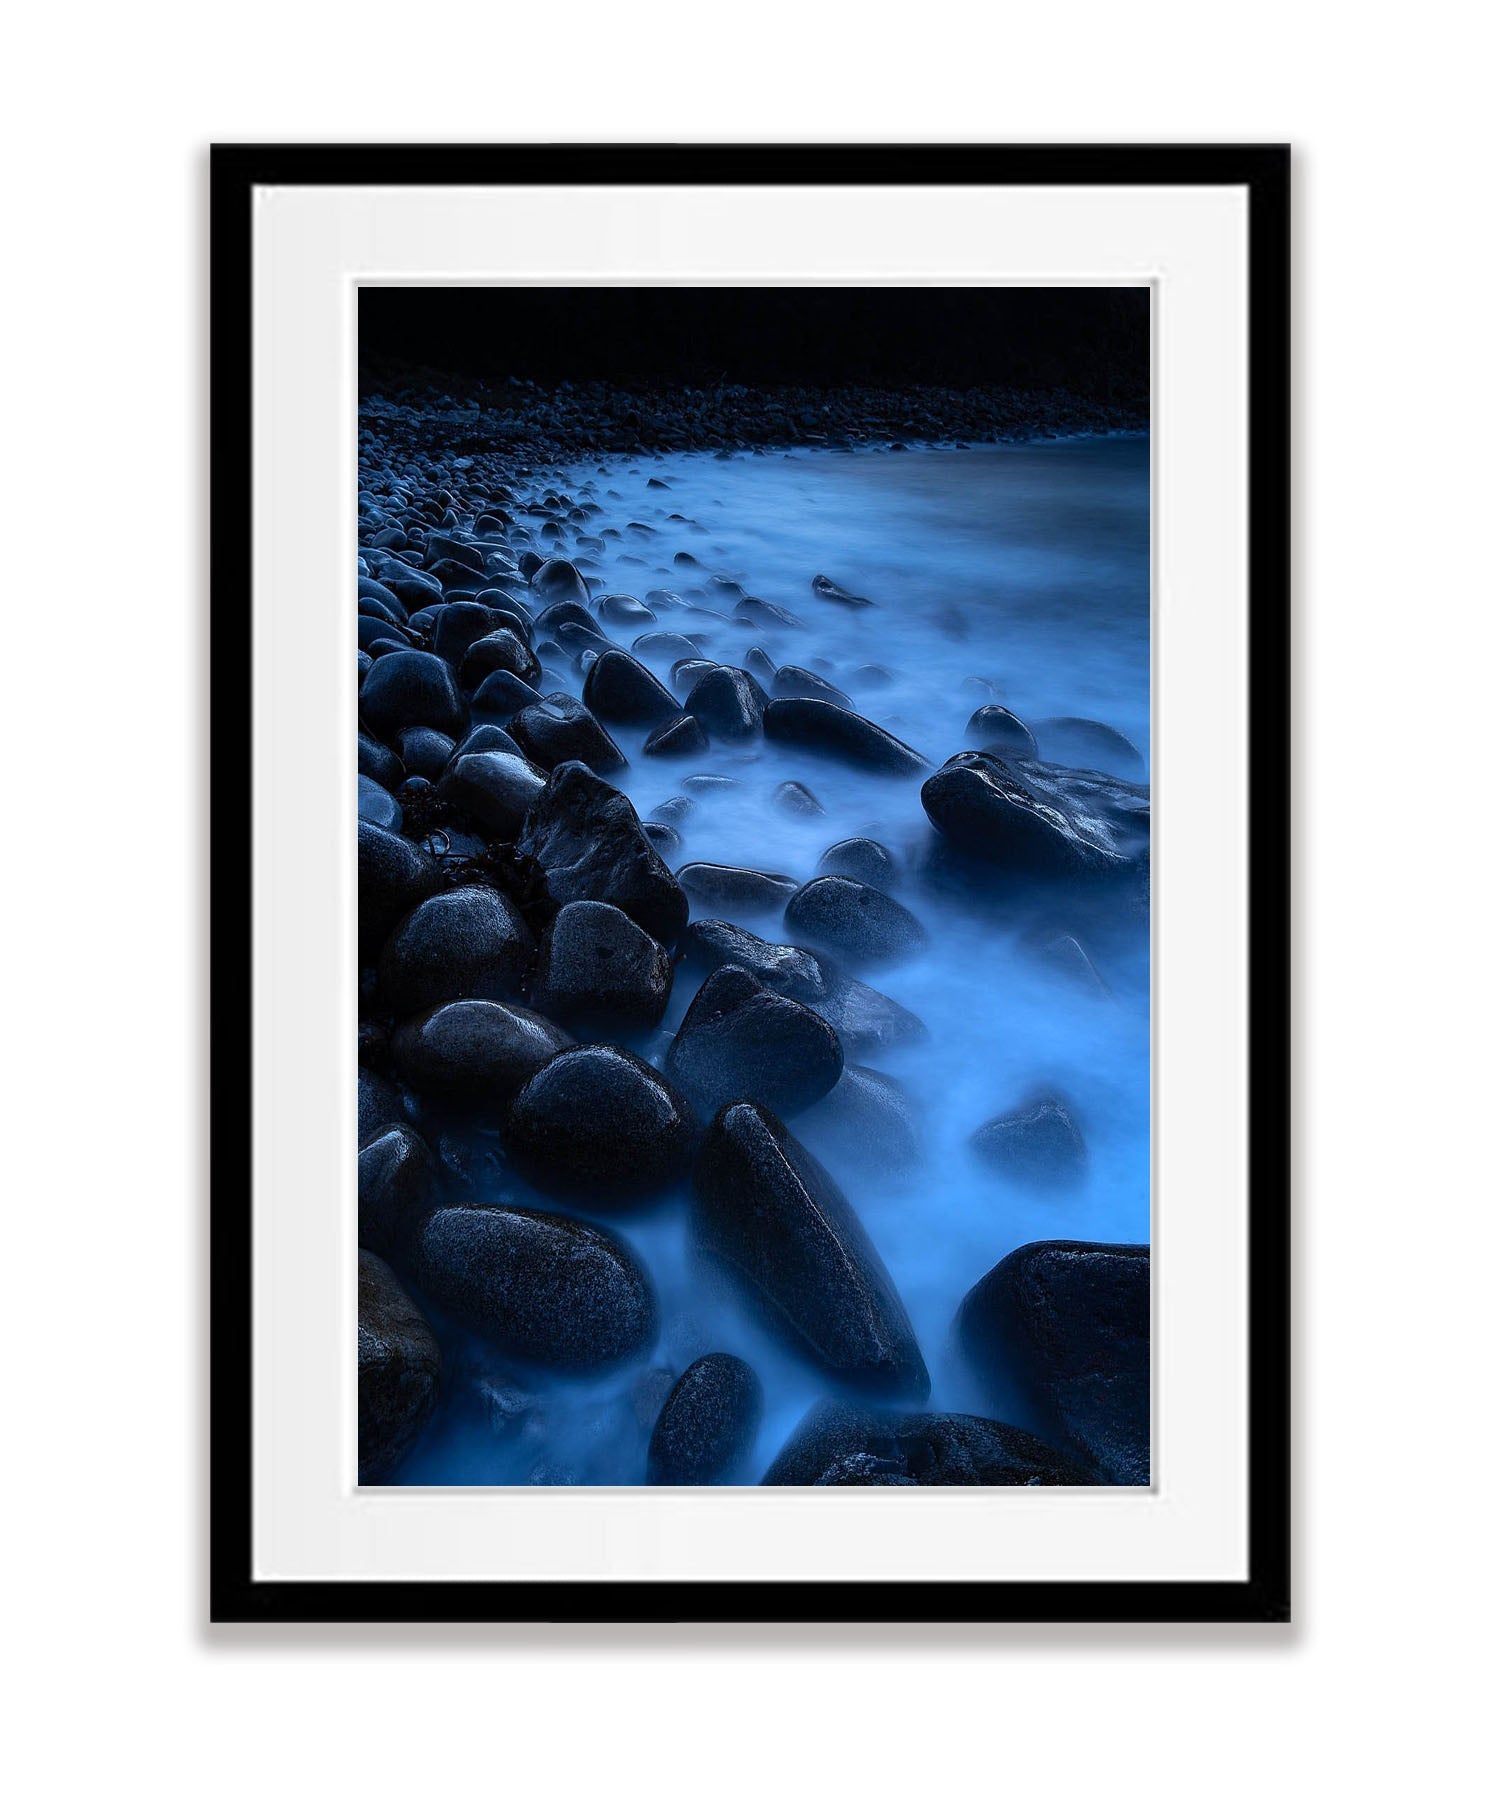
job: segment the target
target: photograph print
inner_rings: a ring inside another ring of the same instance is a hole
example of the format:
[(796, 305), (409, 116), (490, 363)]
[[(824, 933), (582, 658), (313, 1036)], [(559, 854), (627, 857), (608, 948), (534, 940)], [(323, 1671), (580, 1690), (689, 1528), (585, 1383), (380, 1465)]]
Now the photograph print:
[(1150, 288), (1140, 287), (363, 287), (359, 295), (357, 518), (358, 798), (358, 1461), (360, 1483), (442, 1486), (1142, 1486), (1151, 1484)]

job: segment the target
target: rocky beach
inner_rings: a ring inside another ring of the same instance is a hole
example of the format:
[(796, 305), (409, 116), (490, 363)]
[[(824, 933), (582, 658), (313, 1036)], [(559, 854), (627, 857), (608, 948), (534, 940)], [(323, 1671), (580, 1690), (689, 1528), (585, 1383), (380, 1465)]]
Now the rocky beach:
[(436, 1484), (1082, 1485), (1149, 1482), (1149, 456), (1141, 411), (1056, 389), (554, 384), (367, 369), (358, 412), (360, 1481)]

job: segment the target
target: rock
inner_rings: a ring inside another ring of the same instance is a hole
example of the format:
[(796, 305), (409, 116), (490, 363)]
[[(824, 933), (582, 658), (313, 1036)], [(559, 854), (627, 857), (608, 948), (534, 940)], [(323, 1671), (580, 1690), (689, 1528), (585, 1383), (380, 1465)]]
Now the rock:
[(772, 1114), (748, 1102), (736, 1102), (719, 1113), (707, 1130), (694, 1170), (693, 1238), (698, 1249), (763, 1310), (769, 1324), (782, 1331), (796, 1349), (835, 1379), (874, 1394), (920, 1400), (928, 1394), (929, 1378), (906, 1312), (873, 1245), (835, 1182)]
[(405, 1124), (406, 1116), (400, 1090), (390, 1081), (369, 1069), (361, 1067), (358, 1074), (357, 1113), (357, 1143), (361, 1148), (372, 1138), (392, 1126)]
[(816, 673), (795, 665), (785, 665), (774, 672), (774, 693), (779, 698), (804, 698), (821, 700), (852, 711), (853, 703), (848, 695)]
[(478, 548), (446, 533), (433, 532), (428, 535), (425, 548), (424, 565), (429, 572), (440, 577), (443, 563), (453, 563), (468, 574), (485, 575), (485, 557)]
[(359, 954), (363, 963), (374, 959), (395, 923), (433, 891), (438, 878), (432, 857), (405, 838), (363, 819), (358, 825), (358, 862)]
[(777, 675), (776, 665), (766, 651), (758, 646), (754, 646), (745, 653), (743, 664), (746, 670), (764, 687), (768, 687), (775, 682)]
[(984, 748), (990, 748), (1002, 753), (1034, 758), (1038, 752), (1035, 738), (1025, 724), (1006, 708), (997, 704), (987, 704), (979, 707), (969, 719), (965, 734), (968, 740)]
[(1031, 1187), (1059, 1189), (1078, 1185), (1086, 1176), (1088, 1156), (1084, 1139), (1069, 1111), (1057, 1098), (1045, 1097), (989, 1120), (972, 1135), (970, 1142), (975, 1154), (991, 1169), (1011, 1180)]
[(795, 939), (835, 954), (843, 961), (856, 965), (900, 961), (917, 953), (928, 944), (926, 929), (905, 906), (879, 890), (843, 876), (821, 875), (799, 889), (786, 906), (784, 926)]
[(866, 691), (875, 691), (887, 689), (894, 685), (895, 678), (891, 670), (880, 664), (864, 664), (855, 668), (849, 677), (851, 686)]
[(673, 663), (670, 670), (669, 678), (674, 692), (685, 699), (690, 694), (698, 679), (718, 665), (708, 659), (696, 655)]
[(823, 1001), (830, 989), (820, 962), (812, 953), (794, 946), (769, 942), (723, 919), (696, 920), (683, 935), (683, 954), (689, 965), (710, 971), (727, 965), (745, 969), (768, 988), (811, 1004)]
[(1111, 1482), (1123, 1485), (1150, 1485), (1150, 1247), (1054, 1240), (1029, 1243), (1004, 1258), (965, 1297), (956, 1320), (959, 1345), (979, 1377), (998, 1391), (1017, 1381), (1045, 1424)]
[(894, 776), (926, 773), (931, 766), (920, 754), (860, 714), (820, 699), (775, 699), (766, 707), (763, 723), (766, 736), (773, 741), (788, 743), (858, 768)]
[(498, 891), (484, 886), (467, 886), (432, 896), (409, 913), (388, 939), (379, 961), (380, 994), (385, 1005), (398, 1016), (424, 1011), (448, 1001), (465, 998), (503, 1000), (518, 996), (534, 950), (531, 932), (512, 902)]
[(586, 1201), (592, 1207), (627, 1205), (657, 1195), (687, 1174), (698, 1129), (687, 1100), (665, 1079), (633, 1053), (612, 1044), (590, 1044), (566, 1050), (550, 1060), (523, 1086), (512, 1106), (503, 1136), (518, 1170), (541, 1192), (560, 1198)]
[(788, 610), (753, 596), (747, 596), (737, 602), (732, 613), (736, 619), (773, 632), (777, 629), (803, 629), (803, 621)]
[(358, 736), (358, 773), (393, 792), (405, 778), (405, 771), (398, 754), (361, 730)]
[(391, 832), (399, 833), (403, 820), (402, 808), (385, 787), (361, 773), (358, 777), (357, 817), (360, 821), (369, 823)]
[(546, 787), (546, 776), (524, 757), (493, 750), (460, 755), (454, 759), (438, 787), (439, 797), (457, 806), (489, 835), (506, 842), (513, 842), (520, 832), (530, 808)]
[(987, 752), (963, 752), (953, 757), (924, 783), (920, 796), (929, 818), (944, 840), (964, 854), (1028, 877), (1097, 879), (1125, 868), (1125, 858), (1109, 845), (1107, 833), (1097, 822), (1066, 810), (1028, 783), (1017, 770)]
[(478, 690), (489, 676), (498, 671), (511, 674), (530, 685), (534, 685), (541, 677), (540, 663), (518, 634), (507, 627), (490, 632), (470, 645), (462, 658), (460, 677), (464, 687)]
[(1050, 761), (1096, 770), (1135, 781), (1144, 780), (1147, 767), (1140, 750), (1122, 733), (1098, 721), (1074, 717), (1055, 717), (1037, 722), (1036, 733), (1044, 756)]
[(830, 1092), (843, 1070), (843, 1052), (836, 1032), (824, 1019), (800, 1002), (771, 990), (742, 968), (726, 967), (713, 971), (695, 996), (667, 1055), (666, 1071), (705, 1118), (733, 1100), (750, 1100), (780, 1115), (802, 1110)]
[(638, 632), (656, 622), (656, 615), (651, 608), (632, 596), (620, 594), (600, 596), (594, 604), (598, 615), (606, 624)]
[(392, 1056), (402, 1079), (419, 1095), (444, 1107), (485, 1115), (496, 1123), (526, 1080), (554, 1055), (573, 1044), (570, 1035), (546, 1017), (514, 1003), (470, 999), (450, 1002), (404, 1022), (392, 1037)]
[(1029, 946), (1035, 959), (1072, 986), (1097, 998), (1109, 998), (1110, 989), (1093, 960), (1076, 937), (1065, 932), (1033, 940)]
[(571, 601), (583, 607), (587, 607), (589, 596), (587, 584), (579, 571), (572, 563), (562, 559), (553, 559), (540, 564), (530, 576), (530, 585), (539, 598), (548, 603)]
[(681, 710), (672, 695), (642, 663), (620, 650), (610, 649), (602, 652), (589, 669), (583, 685), (584, 702), (596, 717), (612, 724), (655, 727), (681, 719)]
[(636, 657), (657, 666), (669, 666), (680, 661), (699, 659), (700, 646), (681, 633), (670, 631), (653, 631), (636, 638), (631, 647)]
[(792, 816), (801, 817), (824, 816), (825, 809), (814, 794), (802, 782), (789, 780), (782, 783), (774, 790), (771, 799), (778, 809)]
[(407, 620), (407, 610), (391, 586), (367, 577), (361, 577), (358, 581), (358, 597), (359, 611), (363, 614), (370, 611), (395, 623), (404, 624)]
[(706, 1485), (725, 1481), (743, 1465), (753, 1445), (763, 1411), (763, 1388), (753, 1369), (740, 1358), (724, 1353), (710, 1353), (694, 1361), (672, 1388), (655, 1423), (648, 1450), (648, 1481), (655, 1485)]
[(836, 1029), (848, 1057), (866, 1055), (925, 1038), (928, 1030), (919, 1018), (890, 997), (853, 978), (826, 976), (823, 994), (807, 1002)]
[(602, 726), (581, 702), (564, 693), (556, 693), (514, 715), (508, 729), (532, 762), (549, 771), (566, 762), (584, 763), (597, 774), (608, 774), (626, 766), (626, 758)]
[(359, 1483), (377, 1485), (395, 1471), (417, 1440), (435, 1408), (441, 1376), (441, 1361), (437, 1343), (425, 1318), (389, 1268), (378, 1256), (362, 1250), (359, 1256), (357, 1341), (359, 1434)]
[(578, 762), (567, 762), (552, 771), (544, 791), (533, 804), (518, 842), (518, 850), (533, 860), (550, 903), (556, 908), (579, 899), (603, 900), (620, 908), (662, 945), (673, 946), (687, 921), (688, 907), (685, 895), (645, 835), (631, 802)]
[(641, 829), (649, 844), (664, 858), (678, 855), (684, 846), (681, 836), (670, 824), (653, 820), (642, 821)]
[(808, 1149), (841, 1176), (858, 1175), (862, 1180), (881, 1184), (918, 1168), (922, 1158), (921, 1137), (916, 1111), (908, 1093), (894, 1077), (858, 1064), (846, 1064), (836, 1086), (798, 1121), (798, 1134)]
[(758, 683), (746, 671), (718, 664), (702, 675), (694, 685), (685, 703), (685, 710), (698, 721), (711, 740), (733, 742), (759, 737), (768, 698)]
[(360, 716), (376, 737), (390, 744), (404, 727), (423, 724), (456, 739), (465, 729), (465, 713), (450, 669), (442, 659), (429, 653), (404, 648), (377, 658), (360, 691)]
[(488, 607), (476, 601), (452, 601), (437, 609), (431, 637), (431, 649), (454, 669), (463, 665), (472, 646), (483, 640), (495, 630), (494, 618)]
[(887, 893), (899, 880), (899, 868), (893, 853), (877, 841), (868, 837), (859, 836), (845, 839), (829, 847), (818, 862), (818, 874), (840, 876)]
[(425, 1216), (440, 1202), (440, 1182), (437, 1166), (424, 1140), (407, 1125), (390, 1125), (371, 1137), (358, 1151), (359, 1246), (391, 1261), (401, 1256)]
[(600, 1370), (647, 1353), (658, 1334), (658, 1305), (648, 1274), (633, 1252), (612, 1233), (565, 1216), (505, 1206), (444, 1207), (429, 1217), (416, 1243), (413, 1272), (423, 1292), (451, 1319), (518, 1361), (567, 1372)]
[(694, 861), (677, 870), (677, 880), (692, 904), (715, 914), (730, 912), (780, 912), (799, 884), (792, 877), (728, 865)]
[(420, 726), (404, 728), (399, 735), (400, 754), (408, 775), (435, 782), (440, 778), (455, 748), (454, 739), (429, 727)]
[(1032, 1434), (992, 1419), (953, 1413), (909, 1413), (865, 1410), (832, 1399), (817, 1403), (802, 1420), (764, 1475), (762, 1485), (1074, 1486), (1096, 1484), (1092, 1471)]
[(709, 749), (708, 739), (697, 719), (685, 712), (675, 718), (654, 728), (643, 745), (643, 754), (654, 757), (677, 758), (699, 756)]
[(497, 670), (486, 677), (475, 692), (471, 704), (471, 715), (476, 724), (485, 720), (506, 726), (516, 714), (540, 701), (541, 694), (517, 676), (506, 670)]
[(616, 906), (588, 900), (571, 902), (561, 908), (543, 937), (532, 991), (536, 1004), (551, 1017), (577, 1029), (606, 1036), (649, 1030), (661, 1022), (672, 988), (672, 963), (662, 946)]
[(474, 727), (457, 747), (454, 754), (455, 758), (465, 755), (496, 751), (525, 761), (519, 746), (503, 728), (494, 724), (483, 724)]
[(851, 593), (821, 574), (813, 578), (811, 585), (813, 593), (819, 598), (855, 608), (871, 607), (874, 603), (868, 598)]

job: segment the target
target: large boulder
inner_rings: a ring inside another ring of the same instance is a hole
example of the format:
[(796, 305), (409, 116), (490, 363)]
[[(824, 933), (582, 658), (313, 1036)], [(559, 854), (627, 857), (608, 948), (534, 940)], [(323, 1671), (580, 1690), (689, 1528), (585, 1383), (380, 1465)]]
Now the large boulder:
[(1044, 1486), (1094, 1485), (1098, 1479), (1090, 1469), (1030, 1433), (992, 1419), (963, 1414), (873, 1411), (830, 1400), (817, 1403), (797, 1426), (763, 1477), (763, 1485)]
[(412, 1272), (423, 1293), (453, 1322), (486, 1340), (510, 1358), (560, 1371), (596, 1371), (644, 1354), (656, 1340), (659, 1322), (657, 1300), (647, 1271), (627, 1245), (611, 1233), (566, 1216), (506, 1206), (465, 1205), (441, 1208), (428, 1218), (416, 1242)]
[(366, 725), (382, 742), (393, 743), (403, 728), (424, 724), (455, 739), (464, 733), (465, 710), (448, 664), (431, 653), (405, 649), (378, 657), (360, 689), (360, 713)]
[(919, 753), (860, 714), (822, 699), (802, 698), (778, 698), (766, 706), (763, 722), (766, 737), (773, 741), (790, 744), (860, 769), (893, 776), (925, 774), (931, 766)]
[(565, 1050), (546, 1063), (518, 1092), (503, 1130), (504, 1141), (519, 1172), (541, 1192), (559, 1198), (586, 1202), (592, 1207), (629, 1205), (657, 1195), (687, 1175), (699, 1129), (688, 1101), (668, 1080), (631, 1052), (613, 1044), (590, 1044)]
[(524, 1083), (550, 1058), (573, 1043), (570, 1035), (549, 1019), (518, 1004), (479, 999), (453, 1001), (403, 1022), (391, 1039), (392, 1058), (405, 1083), (424, 1099), (458, 1111), (499, 1118)]
[(441, 1375), (440, 1349), (426, 1320), (384, 1261), (363, 1249), (359, 1255), (357, 1344), (360, 1484), (379, 1484), (395, 1471), (419, 1436), (435, 1408)]
[(673, 982), (672, 961), (660, 944), (618, 908), (602, 901), (573, 901), (562, 907), (543, 936), (532, 986), (533, 1001), (547, 1014), (578, 1030), (608, 1036), (646, 1031), (658, 1024), (666, 1010)]
[(656, 1420), (648, 1448), (648, 1482), (658, 1485), (707, 1485), (725, 1481), (740, 1469), (752, 1448), (763, 1410), (763, 1388), (753, 1369), (740, 1358), (726, 1353), (711, 1353), (696, 1359), (671, 1389)]
[(904, 905), (878, 889), (841, 875), (821, 875), (805, 885), (788, 901), (783, 919), (789, 934), (799, 941), (830, 952), (842, 962), (856, 966), (899, 961), (918, 953), (928, 943), (926, 929)]
[(581, 899), (600, 900), (619, 907), (660, 943), (671, 947), (687, 921), (688, 907), (685, 895), (644, 833), (632, 803), (579, 762), (566, 762), (552, 772), (543, 792), (533, 804), (516, 847), (532, 861), (547, 899), (556, 907)]
[(987, 752), (963, 752), (951, 758), (924, 783), (920, 796), (927, 815), (944, 840), (963, 854), (1022, 876), (1044, 878), (1097, 878), (1124, 870), (1127, 862), (1098, 818), (1068, 806), (1062, 795), (1027, 779), (1020, 769)]
[(844, 1063), (838, 1035), (824, 1019), (802, 1003), (767, 988), (746, 970), (726, 965), (711, 974), (697, 993), (670, 1048), (666, 1071), (705, 1117), (734, 1100), (751, 1100), (782, 1115), (800, 1111), (826, 1095), (838, 1080)]
[(627, 759), (587, 707), (567, 694), (555, 693), (513, 715), (507, 728), (526, 754), (540, 769), (551, 770), (566, 762), (584, 763), (599, 776), (626, 767)]
[(409, 913), (387, 940), (379, 961), (380, 994), (388, 1009), (400, 1017), (461, 998), (504, 1000), (519, 995), (534, 949), (531, 931), (511, 900), (486, 886), (465, 886), (432, 896)]
[(747, 1101), (725, 1107), (708, 1128), (694, 1170), (693, 1239), (699, 1251), (729, 1279), (796, 1350), (833, 1379), (887, 1399), (921, 1400), (929, 1393), (929, 1376), (904, 1307), (879, 1256), (845, 1197), (825, 1171), (770, 1112)]
[(512, 843), (520, 831), (530, 808), (545, 786), (547, 776), (524, 757), (499, 751), (470, 751), (453, 758), (438, 785), (439, 799), (454, 803), (488, 835)]
[(957, 1340), (976, 1374), (998, 1398), (1019, 1386), (1044, 1426), (1116, 1485), (1150, 1485), (1150, 1247), (1052, 1240), (1027, 1244), (1000, 1261), (965, 1297), (957, 1317)]
[(601, 653), (590, 666), (583, 685), (583, 700), (596, 717), (610, 724), (655, 727), (679, 718), (681, 711), (675, 698), (644, 665), (623, 651), (612, 648)]

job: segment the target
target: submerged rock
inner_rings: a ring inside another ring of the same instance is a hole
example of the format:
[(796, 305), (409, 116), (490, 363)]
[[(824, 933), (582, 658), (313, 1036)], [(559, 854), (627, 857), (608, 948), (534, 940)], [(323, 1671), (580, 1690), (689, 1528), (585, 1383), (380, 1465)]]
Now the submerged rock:
[(1000, 1261), (964, 1298), (956, 1322), (958, 1342), (977, 1375), (1000, 1393), (1018, 1381), (1042, 1421), (1113, 1484), (1150, 1485), (1150, 1247), (1057, 1240), (1027, 1244)]
[(520, 1173), (540, 1191), (559, 1198), (583, 1200), (591, 1206), (626, 1205), (653, 1197), (686, 1175), (699, 1129), (687, 1099), (665, 1078), (634, 1054), (613, 1044), (591, 1044), (565, 1050), (545, 1064), (516, 1095), (502, 1136)]
[(505, 672), (532, 686), (540, 679), (540, 665), (536, 657), (517, 633), (509, 628), (503, 627), (491, 631), (469, 646), (462, 659), (460, 677), (466, 688), (478, 689), (489, 676), (498, 671)]
[(770, 1112), (746, 1101), (727, 1106), (708, 1128), (694, 1170), (693, 1236), (698, 1249), (734, 1282), (796, 1350), (835, 1379), (868, 1392), (920, 1400), (929, 1392), (929, 1377), (904, 1308), (884, 1266), (854, 1212), (829, 1175)]
[(975, 1153), (986, 1166), (1009, 1179), (1028, 1186), (1058, 1189), (1078, 1185), (1087, 1171), (1087, 1149), (1081, 1133), (1067, 1108), (1058, 1099), (1048, 1096), (989, 1120), (974, 1133), (970, 1141)]
[(532, 991), (537, 1005), (548, 1015), (576, 1028), (608, 1035), (647, 1030), (659, 1023), (666, 1009), (672, 986), (672, 964), (664, 948), (619, 908), (599, 901), (574, 901), (561, 908), (543, 938)]
[(806, 1147), (822, 1160), (879, 1185), (906, 1174), (921, 1164), (921, 1134), (916, 1111), (908, 1092), (894, 1077), (874, 1069), (847, 1063), (836, 1085), (798, 1123), (798, 1133)]
[(927, 773), (931, 765), (915, 750), (858, 713), (820, 699), (784, 698), (771, 701), (764, 713), (763, 726), (767, 739), (790, 744), (871, 772), (895, 776)]
[(503, 1000), (518, 996), (534, 949), (531, 932), (512, 902), (493, 888), (472, 885), (432, 896), (414, 909), (393, 932), (382, 951), (379, 964), (380, 994), (388, 1009), (399, 1016), (420, 1011), (460, 998)]
[(817, 871), (818, 875), (837, 875), (887, 893), (899, 881), (899, 868), (893, 853), (879, 842), (869, 837), (858, 836), (845, 839), (829, 847), (819, 860)]
[(690, 1006), (667, 1057), (666, 1071), (705, 1117), (734, 1100), (751, 1100), (780, 1114), (799, 1111), (821, 1098), (839, 1080), (844, 1057), (836, 1031), (822, 1018), (802, 1003), (771, 990), (742, 968), (723, 967), (709, 975)]
[(1123, 870), (1127, 860), (1110, 844), (1109, 835), (1097, 821), (1065, 807), (1057, 794), (1046, 796), (1017, 769), (987, 752), (963, 752), (953, 757), (924, 783), (921, 793), (924, 810), (942, 837), (963, 853), (1023, 875), (1039, 877), (1098, 877)]
[(833, 1026), (841, 1038), (847, 1057), (866, 1055), (904, 1043), (918, 1042), (927, 1036), (927, 1028), (921, 1019), (890, 997), (856, 979), (829, 972), (822, 994), (808, 1002)]
[(1024, 723), (1006, 708), (996, 703), (979, 706), (969, 719), (965, 734), (968, 739), (982, 748), (992, 748), (1004, 754), (1015, 754), (1032, 758), (1038, 756), (1036, 740)]
[(777, 698), (798, 698), (819, 699), (852, 711), (853, 703), (849, 696), (821, 676), (810, 670), (794, 665), (785, 665), (774, 672), (774, 691)]
[(863, 596), (853, 594), (824, 575), (820, 574), (814, 577), (811, 584), (812, 592), (819, 598), (854, 608), (871, 607), (875, 603)]
[(401, 1024), (391, 1040), (392, 1058), (404, 1081), (421, 1097), (454, 1109), (491, 1116), (497, 1121), (523, 1083), (554, 1055), (572, 1044), (571, 1036), (548, 1018), (515, 1003), (470, 999), (446, 1003)]
[(699, 721), (690, 714), (682, 713), (675, 718), (654, 728), (647, 738), (643, 747), (643, 755), (655, 757), (677, 758), (703, 755), (709, 748), (708, 740)]
[(531, 807), (516, 848), (533, 861), (549, 901), (558, 908), (574, 900), (600, 900), (619, 907), (659, 943), (671, 947), (687, 922), (688, 900), (643, 831), (632, 803), (579, 762), (566, 762), (553, 771), (544, 790)]
[(578, 570), (571, 562), (561, 559), (553, 559), (539, 564), (530, 577), (530, 585), (539, 598), (549, 603), (571, 601), (587, 607), (589, 596), (587, 584)]
[(1145, 779), (1146, 767), (1142, 753), (1124, 734), (1098, 721), (1075, 717), (1054, 717), (1037, 722), (1036, 732), (1043, 754), (1048, 760), (1117, 775), (1133, 781)]
[(910, 957), (924, 948), (928, 940), (925, 928), (907, 908), (880, 890), (843, 876), (823, 874), (799, 889), (786, 906), (784, 921), (787, 931), (799, 941), (829, 952), (851, 964), (889, 963)]
[(507, 670), (497, 670), (486, 676), (474, 694), (471, 703), (471, 716), (476, 724), (484, 721), (506, 725), (522, 710), (541, 701), (541, 694), (532, 686)]
[(772, 943), (721, 918), (695, 921), (683, 935), (683, 954), (690, 965), (709, 971), (728, 965), (747, 970), (770, 989), (809, 1003), (823, 1000), (830, 988), (818, 959), (810, 952), (791, 945)]
[(648, 1481), (657, 1485), (708, 1485), (726, 1480), (742, 1466), (754, 1442), (763, 1409), (763, 1388), (753, 1369), (740, 1358), (724, 1353), (711, 1353), (696, 1360), (671, 1389), (655, 1423), (648, 1450)]
[(802, 1419), (763, 1477), (763, 1485), (1048, 1486), (1094, 1485), (1098, 1479), (1089, 1469), (1032, 1434), (995, 1420), (966, 1414), (871, 1411), (830, 1399), (817, 1403)]
[(635, 1254), (612, 1233), (565, 1216), (505, 1206), (464, 1205), (442, 1208), (428, 1218), (415, 1245), (414, 1274), (422, 1290), (446, 1316), (517, 1360), (561, 1371), (597, 1370), (646, 1353), (658, 1334), (658, 1306), (649, 1276)]
[(359, 1426), (359, 1483), (378, 1484), (395, 1471), (420, 1435), (436, 1405), (441, 1375), (441, 1359), (436, 1341), (425, 1318), (384, 1261), (364, 1249), (359, 1254), (357, 1350)]
[(714, 913), (733, 912), (780, 912), (799, 884), (794, 878), (731, 865), (696, 862), (684, 865), (677, 872), (677, 880), (691, 902)]
[(373, 959), (396, 922), (432, 892), (437, 883), (437, 870), (431, 856), (402, 836), (362, 819), (358, 827), (359, 952), (362, 962)]

